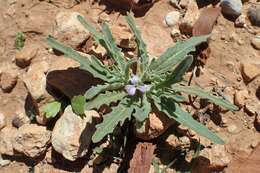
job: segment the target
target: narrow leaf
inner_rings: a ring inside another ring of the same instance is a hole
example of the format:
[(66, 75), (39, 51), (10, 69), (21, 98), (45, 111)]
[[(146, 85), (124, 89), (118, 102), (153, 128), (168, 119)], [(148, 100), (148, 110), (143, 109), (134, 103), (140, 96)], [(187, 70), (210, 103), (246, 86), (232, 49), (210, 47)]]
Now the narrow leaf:
[(158, 100), (155, 102), (156, 106), (160, 111), (165, 113), (169, 118), (173, 118), (174, 119), (178, 122), (190, 128), (200, 135), (205, 137), (207, 138), (213, 142), (219, 144), (224, 144), (224, 141), (214, 133), (212, 132), (207, 128), (206, 127), (195, 120), (194, 120), (190, 114), (186, 112), (181, 110), (181, 109), (177, 104), (172, 101), (168, 99), (164, 99), (163, 101), (158, 102)]
[(56, 116), (60, 110), (61, 108), (61, 103), (57, 101), (52, 101), (54, 102), (47, 103), (47, 104), (43, 106), (43, 111), (45, 114), (47, 118), (51, 118)]
[(204, 91), (204, 90), (197, 87), (185, 86), (176, 85), (172, 85), (172, 90), (174, 90), (176, 92), (183, 92), (187, 94), (194, 95), (198, 96), (202, 98), (207, 99), (211, 102), (217, 105), (219, 105), (227, 109), (232, 110), (238, 110), (238, 107), (232, 104), (228, 101), (218, 97), (212, 95)]
[(103, 122), (97, 125), (96, 126), (96, 130), (93, 136), (92, 137), (92, 141), (95, 143), (99, 142), (101, 140), (107, 135), (113, 132), (114, 128), (120, 123), (120, 125), (122, 125), (126, 119), (130, 119), (131, 115), (133, 111), (133, 108), (129, 106), (124, 104), (121, 101), (117, 107), (113, 108), (112, 112), (111, 112), (104, 116)]
[(79, 96), (74, 96), (71, 100), (71, 105), (74, 112), (79, 115), (83, 115), (85, 110), (86, 101), (86, 97), (81, 95), (77, 95)]
[(203, 42), (207, 41), (209, 35), (205, 35), (203, 36), (199, 36), (190, 38), (190, 39), (185, 41), (181, 41), (177, 42), (175, 46), (167, 49), (165, 53), (162, 54), (159, 58), (156, 63), (154, 63), (150, 66), (150, 70), (154, 71), (154, 73), (161, 74), (162, 74), (168, 71), (171, 71), (172, 67), (182, 61), (187, 55), (189, 53), (193, 51), (195, 51), (195, 46)]
[(108, 91), (103, 94), (100, 94), (95, 98), (94, 99), (89, 101), (88, 103), (87, 101), (86, 108), (87, 110), (94, 109), (94, 108), (98, 109), (103, 105), (108, 105), (112, 102), (117, 102), (119, 100), (123, 99), (127, 94), (124, 92), (115, 91), (113, 92)]
[(193, 61), (193, 57), (190, 55), (189, 55), (179, 64), (178, 65), (169, 76), (167, 76), (166, 80), (163, 82), (159, 84), (159, 87), (169, 86), (173, 84), (181, 81), (182, 79), (182, 77), (189, 68), (191, 65)]
[(91, 62), (91, 59), (93, 59), (93, 57), (86, 57), (81, 55), (76, 51), (69, 47), (63, 45), (54, 39), (53, 37), (49, 36), (47, 39), (48, 44), (55, 49), (63, 53), (64, 53), (64, 55), (80, 63), (80, 68), (89, 72), (95, 77), (96, 77), (105, 81), (109, 82), (112, 80), (107, 77), (107, 74), (105, 74), (101, 71), (97, 70), (98, 68), (95, 64)]
[(136, 26), (136, 25), (132, 16), (128, 13), (126, 17), (126, 22), (127, 20), (128, 24), (135, 36), (136, 41), (138, 49), (138, 56), (141, 57), (141, 64), (143, 73), (145, 70), (146, 72), (146, 69), (148, 65), (148, 55), (146, 47), (146, 45), (143, 40), (141, 36), (141, 34), (139, 30)]
[(91, 99), (97, 95), (98, 94), (104, 91), (111, 90), (115, 90), (120, 88), (123, 87), (123, 83), (115, 83), (111, 84), (99, 85), (91, 87), (85, 94), (86, 99), (90, 100)]

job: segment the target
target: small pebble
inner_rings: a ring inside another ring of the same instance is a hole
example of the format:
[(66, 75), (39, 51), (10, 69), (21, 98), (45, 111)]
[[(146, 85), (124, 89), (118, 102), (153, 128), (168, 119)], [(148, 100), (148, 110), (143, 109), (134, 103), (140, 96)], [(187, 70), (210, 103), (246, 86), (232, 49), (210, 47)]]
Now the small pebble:
[(246, 27), (246, 16), (244, 15), (240, 15), (235, 21), (235, 26), (238, 27), (242, 27), (240, 28), (245, 27)]
[(242, 4), (241, 0), (222, 0), (221, 4), (220, 5), (222, 8), (222, 12), (224, 15), (228, 15), (229, 17), (236, 18), (241, 15), (242, 11)]
[(180, 17), (180, 13), (177, 11), (173, 11), (169, 13), (165, 16), (165, 23), (169, 26), (173, 26), (177, 25)]
[(174, 38), (180, 36), (181, 34), (179, 29), (175, 28), (173, 28), (171, 32), (171, 36)]

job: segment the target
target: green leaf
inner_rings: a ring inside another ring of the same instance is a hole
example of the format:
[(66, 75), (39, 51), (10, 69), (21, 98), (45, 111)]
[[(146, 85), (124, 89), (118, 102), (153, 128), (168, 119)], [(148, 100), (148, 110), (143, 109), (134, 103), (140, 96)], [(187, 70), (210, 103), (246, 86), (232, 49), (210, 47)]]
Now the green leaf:
[[(80, 63), (80, 68), (89, 72), (93, 75), (93, 76), (108, 82), (111, 82), (111, 79), (107, 77), (108, 74), (106, 73), (109, 73), (107, 69), (105, 68), (101, 71), (96, 69), (100, 69), (100, 66), (97, 66), (97, 63), (95, 58), (93, 57), (95, 56), (90, 57), (86, 57), (81, 55), (76, 51), (69, 47), (63, 45), (50, 36), (47, 39), (48, 44), (55, 49), (60, 51), (60, 52), (64, 53), (64, 55)], [(90, 60), (94, 60), (95, 63), (94, 63)], [(111, 74), (110, 75), (111, 77)]]
[(127, 62), (125, 69), (125, 82), (128, 82), (130, 77), (130, 73), (131, 65), (137, 61), (131, 60)]
[(94, 38), (96, 42), (103, 46), (106, 50), (109, 56), (114, 59), (119, 68), (121, 73), (123, 74), (125, 65), (125, 60), (122, 53), (120, 48), (117, 47), (113, 38), (111, 32), (108, 27), (107, 24), (103, 24), (102, 29), (102, 33), (98, 32), (89, 22), (85, 20), (82, 16), (78, 15), (78, 17), (77, 17), (80, 22), (86, 29), (90, 31)]
[(21, 32), (17, 32), (15, 39), (15, 48), (20, 50), (21, 49), (24, 47), (25, 37), (23, 33)]
[(61, 108), (61, 103), (57, 101), (52, 101), (54, 102), (47, 103), (47, 104), (43, 106), (43, 111), (45, 114), (47, 118), (51, 118), (56, 116), (60, 110)]
[(126, 20), (128, 24), (135, 36), (136, 41), (138, 49), (138, 56), (141, 57), (141, 71), (144, 72), (145, 72), (148, 65), (148, 55), (146, 47), (146, 45), (143, 40), (141, 36), (141, 34), (139, 30), (136, 26), (136, 25), (132, 16), (128, 13), (126, 17)]
[(114, 91), (112, 92), (108, 91), (103, 94), (100, 94), (92, 100), (91, 99), (88, 103), (87, 101), (86, 108), (87, 110), (94, 109), (94, 108), (98, 109), (103, 105), (108, 105), (112, 102), (117, 102), (119, 100), (123, 99), (127, 94), (124, 92)]
[(182, 77), (187, 70), (188, 70), (191, 65), (193, 61), (193, 57), (190, 55), (189, 55), (179, 64), (178, 65), (173, 71), (170, 75), (167, 76), (166, 80), (159, 84), (158, 87), (162, 87), (169, 86), (173, 84), (181, 81), (182, 79)]
[(164, 112), (169, 118), (173, 118), (174, 119), (178, 122), (188, 127), (193, 130), (200, 135), (205, 137), (212, 141), (213, 142), (219, 144), (224, 144), (224, 141), (214, 133), (212, 132), (206, 127), (192, 118), (192, 116), (188, 113), (184, 111), (182, 111), (180, 107), (170, 99), (165, 99), (161, 100), (157, 98), (158, 99), (155, 99), (154, 98), (156, 107), (162, 112)]
[(79, 96), (74, 96), (71, 100), (71, 105), (74, 112), (79, 115), (83, 115), (85, 110), (86, 101), (86, 97), (81, 95), (77, 95)]
[(175, 65), (182, 61), (187, 55), (189, 53), (193, 51), (195, 51), (195, 46), (203, 42), (207, 41), (209, 35), (205, 35), (203, 36), (199, 36), (193, 37), (185, 41), (181, 41), (177, 42), (175, 46), (167, 49), (166, 52), (161, 55), (157, 61), (157, 62), (150, 66), (150, 70), (154, 72), (156, 74), (162, 74), (168, 71), (171, 71), (174, 65)]
[(185, 86), (176, 85), (172, 85), (171, 88), (176, 92), (183, 92), (187, 94), (194, 95), (198, 96), (204, 99), (208, 99), (211, 102), (217, 105), (219, 105), (227, 109), (232, 110), (238, 110), (238, 107), (232, 104), (228, 101), (218, 97), (212, 95), (204, 91), (204, 90), (197, 87)]
[(126, 119), (130, 119), (133, 111), (133, 107), (130, 106), (123, 103), (124, 101), (125, 100), (121, 101), (117, 107), (113, 108), (112, 112), (109, 113), (104, 116), (103, 122), (97, 125), (96, 126), (96, 130), (93, 136), (92, 135), (92, 140), (95, 144), (96, 143), (100, 141), (107, 135), (113, 132), (114, 128), (120, 123), (120, 125), (122, 125)]
[(146, 95), (143, 95), (143, 97), (142, 102), (136, 103), (138, 104), (133, 104), (135, 111), (136, 112), (132, 115), (136, 118), (137, 121), (141, 122), (145, 120), (148, 116), (151, 111), (151, 105), (149, 101), (148, 100)]
[[(102, 32), (104, 35), (104, 42), (105, 40), (104, 46), (106, 46), (109, 51), (108, 52), (110, 55), (115, 61), (118, 65), (121, 72), (124, 72), (125, 67), (126, 63), (125, 59), (124, 58), (120, 48), (118, 48), (113, 37), (111, 32), (107, 24), (105, 22), (102, 27)], [(102, 42), (101, 43), (102, 45)]]
[(85, 94), (86, 99), (90, 100), (91, 99), (97, 95), (98, 94), (104, 91), (111, 90), (115, 90), (120, 88), (123, 87), (123, 83), (113, 83), (111, 84), (107, 84), (94, 86), (89, 89)]

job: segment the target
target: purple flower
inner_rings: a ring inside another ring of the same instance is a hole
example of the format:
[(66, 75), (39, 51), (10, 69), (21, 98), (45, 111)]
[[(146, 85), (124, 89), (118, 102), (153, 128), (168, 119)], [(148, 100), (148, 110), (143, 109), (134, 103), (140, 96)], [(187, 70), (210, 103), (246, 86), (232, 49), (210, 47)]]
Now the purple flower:
[(130, 95), (132, 96), (135, 95), (136, 91), (136, 87), (133, 85), (126, 85), (125, 88), (126, 92)]
[(148, 85), (142, 85), (138, 87), (138, 90), (143, 93), (144, 93), (150, 90), (150, 86)]
[(139, 83), (140, 80), (138, 76), (137, 75), (133, 75), (131, 79), (130, 80), (131, 84), (135, 85)]

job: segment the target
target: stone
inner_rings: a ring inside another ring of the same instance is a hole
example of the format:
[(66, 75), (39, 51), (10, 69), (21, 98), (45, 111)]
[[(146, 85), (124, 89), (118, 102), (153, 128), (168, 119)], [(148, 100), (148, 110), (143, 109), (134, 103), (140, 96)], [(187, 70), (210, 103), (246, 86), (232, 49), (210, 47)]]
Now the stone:
[(35, 158), (40, 156), (46, 152), (48, 145), (49, 147), (51, 136), (51, 132), (46, 129), (46, 127), (40, 126), (36, 124), (26, 124), (22, 126), (21, 126), (15, 136), (13, 143), (14, 150), (27, 156), (31, 158)]
[(180, 0), (179, 4), (181, 8), (182, 8), (186, 9), (188, 6), (190, 2), (191, 1), (193, 0)]
[(172, 11), (168, 13), (165, 17), (164, 22), (170, 27), (177, 25), (179, 21), (180, 17), (180, 13), (177, 11)]
[(169, 119), (166, 115), (156, 110), (150, 113), (148, 119), (144, 122), (142, 130), (139, 130), (135, 129), (135, 133), (138, 138), (145, 140), (150, 140), (156, 138), (165, 132), (174, 122), (174, 121)]
[(239, 16), (235, 21), (235, 26), (238, 27), (246, 27), (246, 16), (242, 14), (242, 15)]
[(257, 50), (260, 50), (260, 36), (255, 36), (257, 37), (254, 37), (251, 41), (252, 46)]
[(6, 125), (6, 119), (5, 115), (1, 112), (0, 113), (0, 130), (4, 128)]
[(260, 74), (260, 68), (255, 65), (255, 64), (245, 62), (241, 64), (241, 73), (243, 78), (245, 82), (249, 83), (250, 82), (256, 77)]
[(199, 17), (200, 14), (198, 6), (196, 2), (197, 1), (192, 0), (190, 1), (189, 2), (189, 6), (188, 4), (187, 10), (183, 19), (180, 20), (179, 28), (181, 32), (182, 33), (187, 35), (191, 35), (192, 33), (193, 27), (195, 23)]
[(24, 125), (24, 124), (28, 124), (30, 123), (30, 119), (29, 118), (24, 112), (20, 112), (19, 114), (18, 112), (12, 120), (12, 125), (17, 128), (18, 128)]
[(257, 100), (253, 99), (249, 99), (246, 103), (244, 108), (246, 113), (250, 116), (254, 116), (255, 115), (260, 114), (260, 104)]
[(0, 154), (0, 167), (8, 166), (11, 162), (10, 160), (4, 160)]
[(114, 25), (110, 27), (112, 34), (115, 39), (116, 44), (120, 47), (123, 48), (130, 49), (134, 49), (136, 47), (135, 40), (134, 36), (126, 25), (120, 24), (122, 25)]
[(223, 14), (233, 18), (236, 18), (240, 16), (242, 12), (242, 1), (240, 0), (222, 0), (220, 5), (222, 9), (222, 12)]
[(213, 147), (211, 148), (206, 148), (201, 151), (200, 152), (200, 156), (202, 156), (209, 159), (212, 167), (222, 169), (228, 165), (231, 161), (232, 157), (226, 150), (224, 145), (221, 145), (215, 144), (211, 146)]
[(99, 114), (95, 111), (86, 111), (85, 114), (86, 116), (82, 118), (75, 114), (72, 110), (71, 106), (69, 106), (65, 109), (64, 113), (55, 124), (52, 135), (52, 145), (55, 150), (59, 153), (63, 155), (63, 157), (71, 161), (77, 160), (76, 159), (84, 156), (88, 151), (88, 149), (91, 143), (91, 138), (95, 131), (95, 126), (100, 119), (100, 118)]
[(27, 88), (33, 99), (37, 100), (42, 98), (44, 96), (46, 85), (46, 76), (45, 74), (48, 70), (49, 66), (47, 62), (43, 61), (39, 62), (32, 64), (25, 75), (24, 74), (23, 80)]
[(231, 124), (229, 125), (228, 125), (227, 129), (229, 133), (233, 134), (237, 134), (241, 131), (240, 130), (235, 124)]
[(17, 132), (17, 129), (15, 128), (10, 127), (7, 127), (3, 128), (0, 132), (0, 154), (4, 154), (6, 155), (13, 156), (14, 154), (13, 146), (14, 140), (14, 138)]
[(56, 6), (62, 8), (69, 9), (78, 4), (79, 2), (80, 4), (80, 0), (61, 0), (63, 1), (57, 0), (51, 0), (51, 3)]
[(251, 5), (248, 9), (248, 17), (251, 23), (256, 26), (260, 26), (260, 5)]
[(80, 13), (76, 12), (64, 11), (62, 11), (58, 13), (55, 20), (56, 21), (56, 25), (54, 29), (54, 37), (58, 39), (61, 43), (62, 42), (68, 46), (70, 46), (75, 49), (87, 40), (90, 36), (90, 32), (82, 26), (82, 24), (78, 21), (77, 16), (79, 15), (83, 16)]
[(0, 82), (1, 87), (3, 91), (3, 92), (8, 93), (10, 93), (15, 86), (17, 82), (17, 76), (12, 75), (12, 74), (5, 72), (4, 71), (1, 75)]
[(174, 148), (177, 148), (181, 146), (182, 145), (179, 139), (176, 135), (172, 134), (168, 136), (165, 141), (167, 144)]
[(242, 107), (245, 105), (245, 102), (248, 97), (249, 99), (249, 95), (248, 90), (245, 89), (245, 90), (236, 91), (234, 97), (234, 104), (241, 108)]
[(180, 30), (176, 28), (173, 28), (171, 31), (171, 35), (173, 38), (177, 37), (181, 35)]
[(179, 1), (177, 0), (170, 0), (170, 4), (174, 7), (178, 9), (180, 9)]
[(38, 51), (38, 47), (34, 44), (27, 44), (29, 45), (25, 45), (22, 49), (17, 52), (15, 57), (16, 65), (22, 68), (24, 68), (30, 65), (32, 59), (36, 57)]

